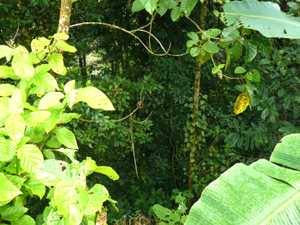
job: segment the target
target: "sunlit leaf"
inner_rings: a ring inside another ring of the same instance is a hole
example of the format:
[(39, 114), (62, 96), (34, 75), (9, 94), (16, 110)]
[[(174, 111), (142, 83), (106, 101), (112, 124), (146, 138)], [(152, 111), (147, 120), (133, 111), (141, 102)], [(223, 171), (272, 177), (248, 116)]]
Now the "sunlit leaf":
[(240, 95), (238, 97), (235, 104), (234, 109), (234, 113), (237, 115), (244, 112), (247, 108), (250, 103), (250, 100), (248, 96), (246, 96), (247, 92), (246, 88), (243, 93)]

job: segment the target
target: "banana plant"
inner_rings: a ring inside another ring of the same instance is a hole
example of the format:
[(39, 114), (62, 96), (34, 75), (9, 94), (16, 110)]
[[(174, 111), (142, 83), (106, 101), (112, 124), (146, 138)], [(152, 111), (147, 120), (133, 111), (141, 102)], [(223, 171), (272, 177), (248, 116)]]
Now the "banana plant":
[(300, 37), (300, 24), (299, 17), (295, 17), (288, 15), (280, 10), (280, 8), (278, 4), (271, 2), (260, 2), (256, 0), (243, 0), (241, 1), (234, 1), (226, 3), (223, 7), (224, 11), (222, 15), (222, 19), (228, 27), (229, 26), (233, 25), (238, 27), (242, 26), (247, 29), (258, 30), (262, 34), (267, 37), (271, 38), (272, 37), (284, 38), (299, 39)]
[(235, 165), (224, 173), (216, 180), (209, 185), (203, 192), (200, 199), (193, 205), (187, 220), (186, 225), (204, 224), (207, 225), (230, 225), (243, 224), (247, 225), (278, 224), (291, 225), (300, 224), (300, 134), (291, 134), (284, 137), (276, 146), (269, 160), (262, 159), (248, 166), (241, 163)]

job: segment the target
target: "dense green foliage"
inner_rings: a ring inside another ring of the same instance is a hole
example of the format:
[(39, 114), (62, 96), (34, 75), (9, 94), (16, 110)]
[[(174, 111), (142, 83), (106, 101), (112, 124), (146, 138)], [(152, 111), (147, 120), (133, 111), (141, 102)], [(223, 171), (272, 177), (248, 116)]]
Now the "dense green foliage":
[(55, 79), (48, 71), (52, 71), (64, 76), (66, 72), (62, 55), (55, 52), (58, 47), (64, 51), (75, 52), (76, 48), (66, 43), (69, 35), (62, 33), (53, 35), (50, 40), (42, 37), (31, 41), (32, 53), (20, 45), (16, 48), (0, 45), (1, 58), (5, 58), (8, 64), (11, 60), (11, 66), (1, 65), (1, 79), (12, 79), (19, 83), (13, 85), (8, 83), (0, 84), (1, 131), (0, 142), (1, 149), (0, 154), (0, 174), (1, 178), (0, 195), (0, 205), (1, 223), (21, 224), (32, 225), (36, 224), (35, 220), (29, 215), (24, 215), (29, 209), (23, 206), (27, 203), (27, 196), (35, 195), (42, 199), (46, 191), (46, 187), (50, 188), (46, 198), (51, 201), (42, 214), (38, 215), (36, 219), (38, 224), (80, 224), (84, 221), (94, 223), (103, 211), (102, 204), (108, 200), (115, 204), (110, 198), (107, 189), (99, 183), (88, 187), (87, 176), (95, 172), (104, 174), (114, 180), (120, 179), (114, 170), (106, 166), (97, 166), (95, 161), (88, 157), (80, 163), (76, 158), (75, 153), (78, 146), (73, 132), (60, 124), (66, 124), (75, 118), (79, 118), (81, 114), (73, 113), (65, 113), (67, 106), (71, 109), (79, 102), (84, 102), (94, 109), (115, 110), (110, 101), (104, 93), (93, 87), (75, 89), (75, 80), (70, 81), (63, 86), (64, 93), (57, 91), (58, 85)]
[[(74, 132), (79, 150), (76, 154), (76, 160), (83, 161), (90, 157), (99, 165), (112, 167), (120, 176), (120, 180), (114, 181), (100, 174), (94, 173), (86, 179), (88, 188), (101, 183), (107, 188), (113, 199), (117, 200), (118, 211), (111, 203), (104, 203), (108, 210), (108, 224), (113, 224), (119, 221), (131, 220), (139, 214), (148, 215), (159, 205), (172, 209), (177, 221), (184, 221), (186, 213), (186, 199), (191, 198), (195, 202), (205, 187), (236, 162), (250, 163), (260, 158), (268, 158), (275, 146), (284, 135), (299, 132), (299, 63), (299, 44), (297, 40), (277, 39), (268, 39), (258, 32), (234, 25), (227, 27), (236, 18), (220, 16), (224, 1), (209, 0), (207, 6), (205, 36), (187, 17), (200, 24), (199, 14), (205, 1), (186, 0), (178, 1), (169, 0), (149, 1), (144, 0), (128, 1), (115, 0), (111, 1), (78, 0), (73, 2), (71, 24), (86, 22), (103, 22), (115, 25), (129, 31), (137, 29), (151, 22), (151, 31), (164, 46), (171, 46), (168, 56), (157, 56), (150, 54), (137, 39), (125, 32), (110, 26), (92, 25), (72, 27), (69, 32), (70, 38), (67, 42), (78, 49), (75, 53), (64, 53), (64, 63), (67, 68), (66, 76), (58, 76), (58, 88), (62, 91), (68, 82), (75, 80), (77, 89), (87, 87), (100, 89), (108, 96), (116, 110), (110, 113), (80, 102), (72, 107), (72, 112), (81, 116), (58, 126)], [(0, 3), (0, 45), (6, 45), (6, 41), (15, 48), (20, 44), (30, 49), (31, 41), (38, 37), (49, 37), (56, 31), (61, 1), (37, 0), (9, 0)], [(195, 56), (202, 62), (198, 117), (198, 123), (193, 123), (193, 105)], [(28, 198), (25, 207), (30, 206), (29, 214), (34, 218), (42, 213), (49, 200), (44, 200), (37, 204), (37, 198)], [(237, 98), (245, 89), (250, 102), (248, 109), (238, 115), (234, 115), (234, 106)], [(136, 31), (135, 33), (155, 53), (164, 53), (158, 42), (146, 33)], [(298, 3), (289, 2), (280, 5), (288, 14), (293, 15), (299, 11)], [(190, 174), (189, 169), (191, 146), (194, 142), (192, 134), (198, 132), (196, 155), (192, 156), (193, 166)], [(193, 178), (193, 194), (188, 192), (188, 176)], [(17, 81), (9, 78), (0, 82), (17, 86)], [(247, 24), (249, 18), (240, 18), (241, 23)], [(184, 56), (175, 57), (169, 54), (180, 54), (188, 52)], [(2, 69), (6, 59), (0, 59)], [(65, 108), (65, 113), (71, 113), (71, 108)], [(123, 120), (128, 115), (136, 109), (135, 113)], [(238, 4), (245, 4), (252, 1), (243, 1)], [(247, 6), (239, 5), (241, 9)]]

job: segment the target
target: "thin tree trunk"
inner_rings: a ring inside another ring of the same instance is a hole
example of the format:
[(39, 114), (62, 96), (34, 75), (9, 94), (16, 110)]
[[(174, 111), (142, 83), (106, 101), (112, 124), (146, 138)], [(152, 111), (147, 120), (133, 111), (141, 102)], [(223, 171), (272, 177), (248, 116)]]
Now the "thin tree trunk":
[(61, 0), (61, 8), (59, 22), (57, 33), (59, 33), (63, 32), (67, 34), (68, 34), (70, 26), (70, 22), (72, 6), (73, 0)]
[[(193, 125), (196, 127), (196, 125), (199, 119), (198, 117), (199, 105), (200, 84), (201, 78), (201, 65), (202, 65), (199, 59), (199, 57), (195, 57), (195, 68), (194, 83), (194, 87), (193, 108)], [(191, 144), (190, 151), (189, 164), (188, 169), (189, 167), (188, 188), (189, 192), (193, 194), (193, 178), (194, 178), (192, 169), (195, 159), (197, 151), (199, 141), (197, 141), (198, 136), (199, 132), (198, 132), (196, 128), (195, 130), (193, 134), (193, 141)], [(206, 18), (206, 13), (208, 0), (206, 0), (202, 3), (201, 7), (200, 20), (200, 26), (202, 30), (205, 30)], [(189, 198), (187, 204), (188, 208), (190, 209), (192, 204), (192, 200), (193, 199)]]

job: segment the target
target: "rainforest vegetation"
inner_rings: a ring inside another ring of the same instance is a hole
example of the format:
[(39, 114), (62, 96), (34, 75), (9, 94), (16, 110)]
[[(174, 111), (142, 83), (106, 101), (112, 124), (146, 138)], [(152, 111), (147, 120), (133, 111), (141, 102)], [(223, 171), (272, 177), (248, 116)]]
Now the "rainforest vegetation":
[(238, 1), (220, 0), (0, 0), (0, 225), (54, 225), (131, 224), (213, 224), (300, 224), (299, 192), (300, 180), (300, 135), (300, 90), (299, 85), (300, 57), (300, 0), (269, 1), (247, 0)]

